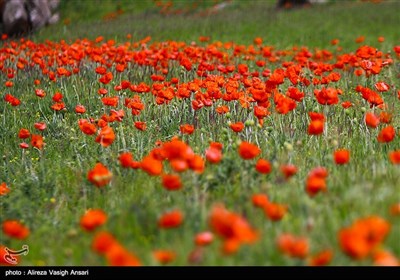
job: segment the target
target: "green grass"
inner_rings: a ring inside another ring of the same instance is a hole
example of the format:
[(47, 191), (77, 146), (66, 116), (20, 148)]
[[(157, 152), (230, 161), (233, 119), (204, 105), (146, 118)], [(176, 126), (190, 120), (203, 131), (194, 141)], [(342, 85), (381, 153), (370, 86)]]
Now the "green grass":
[[(205, 251), (203, 265), (302, 265), (306, 263), (285, 256), (276, 248), (275, 239), (284, 231), (309, 238), (311, 255), (328, 247), (334, 250), (333, 265), (370, 265), (372, 260), (355, 261), (346, 256), (339, 248), (337, 234), (340, 229), (349, 225), (357, 219), (371, 215), (379, 215), (391, 223), (391, 230), (382, 247), (400, 257), (400, 218), (389, 215), (389, 206), (400, 202), (400, 169), (388, 161), (388, 152), (400, 148), (400, 103), (395, 94), (399, 87), (399, 60), (393, 53), (393, 47), (399, 44), (399, 3), (394, 1), (376, 4), (347, 1), (291, 11), (275, 11), (272, 2), (256, 1), (233, 1), (231, 6), (214, 15), (202, 17), (196, 14), (169, 16), (160, 15), (151, 3), (143, 1), (119, 1), (124, 14), (112, 21), (103, 21), (102, 16), (117, 9), (114, 1), (65, 1), (61, 7), (62, 19), (60, 23), (41, 30), (29, 39), (40, 43), (46, 40), (74, 42), (77, 38), (104, 36), (105, 40), (114, 39), (119, 44), (127, 41), (126, 34), (132, 34), (132, 43), (151, 35), (153, 42), (167, 41), (198, 42), (199, 36), (211, 36), (211, 41), (232, 42), (249, 46), (257, 35), (278, 50), (286, 50), (296, 46), (327, 49), (335, 53), (336, 47), (329, 44), (332, 39), (339, 38), (344, 53), (354, 53), (359, 45), (353, 40), (364, 34), (365, 42), (385, 52), (392, 52), (394, 63), (377, 76), (356, 77), (350, 72), (341, 72), (343, 78), (335, 85), (344, 91), (339, 101), (350, 100), (356, 105), (345, 111), (341, 106), (325, 106), (318, 104), (312, 96), (314, 87), (303, 88), (307, 96), (294, 111), (286, 115), (279, 115), (271, 108), (272, 114), (266, 118), (264, 126), (247, 125), (244, 132), (236, 134), (229, 129), (228, 121), (256, 121), (251, 110), (241, 109), (237, 102), (226, 103), (231, 109), (231, 117), (215, 114), (215, 107), (225, 103), (220, 100), (208, 108), (203, 108), (194, 115), (189, 100), (173, 99), (168, 106), (156, 106), (152, 95), (140, 95), (146, 109), (134, 119), (126, 108), (124, 121), (111, 124), (116, 134), (116, 141), (109, 147), (103, 148), (79, 130), (78, 119), (91, 117), (97, 119), (110, 111), (101, 102), (96, 90), (102, 86), (94, 69), (99, 65), (85, 60), (78, 75), (58, 78), (56, 82), (50, 82), (37, 67), (17, 72), (12, 88), (1, 87), (0, 118), (0, 183), (5, 181), (12, 191), (1, 199), (1, 222), (8, 219), (21, 220), (32, 232), (26, 240), (14, 240), (2, 233), (0, 243), (17, 250), (24, 244), (29, 244), (29, 255), (20, 257), (23, 265), (105, 265), (105, 260), (90, 249), (93, 235), (82, 230), (79, 225), (80, 218), (88, 208), (101, 208), (108, 214), (108, 222), (101, 228), (109, 231), (130, 251), (134, 252), (145, 265), (157, 265), (150, 252), (157, 249), (171, 249), (178, 253), (173, 265), (188, 265), (187, 256), (195, 247), (193, 240), (196, 233), (209, 229), (208, 215), (214, 203), (224, 203), (228, 209), (239, 213), (261, 232), (261, 239), (253, 246), (243, 246), (236, 255), (226, 257), (219, 251), (222, 243), (218, 237)], [(156, 140), (167, 141), (179, 133), (179, 124), (195, 122), (196, 129), (193, 135), (181, 137), (193, 148), (195, 153), (203, 155), (211, 140), (224, 143), (222, 163), (216, 165), (206, 164), (205, 172), (199, 176), (190, 171), (181, 174), (184, 189), (170, 193), (161, 187), (161, 178), (149, 176), (141, 170), (124, 169), (119, 166), (118, 157), (122, 151), (131, 151), (139, 161), (154, 148)], [(372, 88), (379, 79), (393, 86), (390, 92), (381, 94), (393, 115), (392, 123), (398, 134), (389, 144), (378, 143), (375, 138), (382, 126), (375, 130), (366, 128), (363, 120), (365, 111), (373, 111), (354, 89), (359, 84)], [(254, 168), (255, 160), (243, 161), (237, 153), (237, 146), (240, 139), (256, 143), (262, 148), (262, 156), (272, 162), (273, 172), (268, 175), (257, 174)], [(153, 68), (131, 65), (124, 73), (116, 73), (113, 65), (114, 80), (107, 87), (110, 95), (131, 96), (131, 91), (116, 92), (113, 87), (126, 78), (133, 84), (151, 83), (150, 74)], [(266, 218), (263, 211), (251, 205), (251, 196), (255, 193), (266, 193), (271, 201), (289, 205), (289, 212), (280, 222), (272, 222)], [(18, 130), (23, 127), (35, 133), (34, 122), (47, 122), (47, 128), (43, 133), (46, 145), (42, 151), (32, 148), (24, 151), (19, 148)], [(329, 169), (328, 191), (311, 198), (303, 189), (308, 172), (317, 165)], [(102, 189), (95, 188), (86, 178), (87, 173), (99, 160), (113, 172), (112, 182)], [(157, 219), (164, 211), (180, 208), (185, 216), (185, 221), (179, 229), (161, 230), (157, 227)], [(328, 125), (323, 136), (307, 136), (308, 111), (325, 112)], [(183, 83), (198, 78), (194, 71), (186, 71), (172, 61), (167, 78), (178, 77)], [(332, 152), (339, 147), (351, 150), (351, 159), (349, 165), (337, 166), (332, 159)], [(278, 167), (287, 163), (295, 164), (300, 170), (290, 181), (284, 181)], [(63, 93), (67, 111), (53, 113), (51, 96), (57, 91)], [(23, 101), (19, 107), (12, 107), (4, 102), (4, 94), (9, 92)], [(72, 111), (76, 104), (84, 104), (88, 111), (82, 118)], [(253, 62), (240, 55), (232, 62), (249, 64), (250, 71), (257, 69)], [(134, 128), (132, 119), (147, 122), (147, 130), (142, 132)], [(34, 93), (36, 86), (47, 91), (47, 97), (40, 101)], [(9, 79), (2, 72), (0, 79), (1, 86)], [(4, 66), (15, 68), (15, 63), (7, 59)], [(283, 94), (290, 84), (287, 80), (281, 87)], [(377, 43), (377, 36), (385, 36), (385, 43)], [(35, 78), (43, 81), (40, 86), (32, 85)], [(62, 24), (65, 18), (72, 19), (69, 25)], [(267, 67), (274, 69), (280, 65), (268, 63)], [(95, 8), (102, 2), (101, 13)], [(83, 9), (88, 16), (82, 19)]]
[[(279, 48), (285, 48), (294, 45), (305, 45), (311, 47), (326, 47), (332, 39), (340, 39), (342, 47), (354, 47), (355, 38), (362, 35), (366, 35), (366, 43), (375, 43), (378, 36), (384, 36), (388, 42), (394, 42), (399, 43), (399, 33), (396, 27), (400, 21), (400, 16), (396, 12), (400, 7), (400, 3), (396, 1), (387, 1), (379, 4), (344, 1), (322, 5), (316, 5), (310, 9), (302, 9), (278, 12), (272, 5), (276, 1), (233, 1), (231, 5), (218, 13), (202, 17), (198, 14), (165, 16), (159, 14), (158, 10), (152, 7), (143, 11), (141, 7), (135, 7), (149, 2), (143, 1), (130, 1), (126, 3), (128, 12), (134, 9), (135, 13), (127, 13), (111, 21), (102, 20), (103, 13), (99, 14), (97, 18), (89, 13), (88, 19), (77, 12), (89, 9), (95, 1), (79, 1), (80, 5), (90, 6), (80, 9), (78, 4), (66, 10), (65, 14), (61, 11), (62, 17), (74, 19), (70, 25), (63, 26), (62, 21), (57, 25), (42, 30), (34, 37), (38, 40), (48, 39), (53, 40), (81, 38), (85, 37), (93, 39), (100, 35), (110, 39), (125, 40), (126, 34), (131, 34), (136, 41), (150, 35), (156, 41), (173, 40), (189, 42), (193, 40), (197, 40), (199, 36), (211, 36), (212, 41), (233, 41), (237, 43), (248, 44), (257, 36), (262, 37), (269, 45), (273, 45)], [(121, 4), (123, 10), (125, 4)], [(108, 7), (112, 5), (103, 4)]]

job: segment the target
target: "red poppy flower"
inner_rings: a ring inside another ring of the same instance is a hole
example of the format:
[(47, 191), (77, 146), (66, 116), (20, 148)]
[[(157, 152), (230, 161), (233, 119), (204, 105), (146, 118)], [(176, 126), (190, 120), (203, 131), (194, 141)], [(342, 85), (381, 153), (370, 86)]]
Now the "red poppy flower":
[(311, 121), (308, 127), (308, 129), (307, 133), (310, 135), (319, 135), (323, 133), (324, 129), (324, 122), (319, 120), (314, 120), (316, 121)]
[(392, 164), (400, 164), (400, 150), (396, 150), (396, 151), (389, 152), (389, 158)]
[(55, 102), (61, 102), (62, 98), (63, 100), (63, 95), (59, 92), (57, 92), (53, 95), (52, 100)]
[(145, 131), (147, 127), (146, 123), (144, 122), (143, 122), (138, 121), (134, 122), (135, 129), (136, 128), (141, 131)]
[(298, 170), (296, 166), (294, 165), (289, 164), (281, 166), (281, 171), (286, 179), (290, 178), (291, 177), (296, 174)]
[(372, 217), (363, 218), (356, 221), (353, 224), (346, 228), (341, 229), (338, 234), (338, 237), (341, 248), (347, 255), (355, 259), (361, 259), (366, 257), (376, 248), (383, 242), (390, 230), (390, 225), (387, 221), (382, 218), (378, 216), (370, 216)]
[(17, 98), (13, 96), (10, 94), (6, 94), (4, 98), (4, 100), (12, 106), (15, 107), (20, 105), (21, 103), (21, 101)]
[(282, 219), (287, 212), (288, 210), (288, 206), (286, 205), (275, 203), (268, 202), (264, 207), (263, 207), (265, 215), (271, 220), (274, 221), (278, 221)]
[(36, 89), (35, 92), (36, 96), (37, 96), (41, 98), (45, 97), (46, 95), (46, 94), (43, 89)]
[(96, 252), (102, 255), (104, 254), (111, 249), (114, 245), (118, 243), (114, 236), (109, 233), (105, 231), (101, 231), (96, 234), (93, 239), (92, 245), (92, 249)]
[(182, 125), (180, 126), (180, 130), (182, 134), (187, 134), (189, 135), (193, 133), (195, 129), (193, 125), (187, 124)]
[(118, 96), (114, 96), (116, 97), (105, 97), (101, 98), (102, 103), (107, 106), (116, 107), (118, 104), (119, 99)]
[(78, 122), (79, 127), (82, 132), (88, 135), (92, 135), (96, 133), (97, 129), (95, 125), (89, 122), (88, 120), (84, 119), (80, 119)]
[(34, 148), (35, 147), (40, 150), (42, 149), (44, 145), (43, 138), (41, 135), (32, 134), (31, 137), (31, 144)]
[(378, 142), (382, 143), (386, 143), (390, 142), (394, 139), (395, 135), (395, 130), (393, 126), (389, 125), (381, 130), (377, 138)]
[(177, 210), (173, 210), (164, 214), (160, 217), (158, 221), (158, 225), (160, 228), (169, 229), (178, 227), (182, 224), (183, 220), (183, 215), (181, 211)]
[(204, 232), (203, 232), (196, 234), (194, 241), (197, 246), (204, 246), (208, 245), (212, 243), (214, 239), (214, 236), (212, 232), (206, 231)]
[(182, 188), (182, 184), (181, 180), (179, 176), (174, 174), (164, 174), (162, 177), (162, 184), (164, 188), (171, 191), (178, 190)]
[(28, 129), (21, 128), (23, 129), (20, 129), (18, 136), (21, 139), (25, 139), (30, 137), (30, 133)]
[(4, 234), (12, 238), (18, 239), (22, 240), (27, 238), (28, 237), (30, 233), (29, 229), (18, 221), (16, 220), (5, 220), (2, 225), (2, 229)]
[(386, 251), (382, 249), (378, 249), (377, 251), (373, 252), (372, 256), (373, 258), (373, 262), (375, 266), (399, 266), (400, 264), (400, 262), (395, 255), (388, 251)]
[(0, 196), (3, 196), (9, 193), (10, 191), (10, 190), (7, 186), (5, 182), (4, 182), (0, 184)]
[(133, 156), (131, 152), (123, 152), (125, 153), (121, 153), (119, 157), (119, 161), (122, 167), (125, 168), (130, 168), (132, 164), (133, 160)]
[(35, 128), (41, 131), (45, 130), (47, 127), (46, 123), (42, 122), (37, 122), (39, 123), (35, 123), (34, 126)]
[(277, 245), (280, 251), (289, 256), (294, 258), (298, 258), (303, 259), (308, 255), (309, 249), (309, 243), (307, 239), (303, 237), (297, 237), (291, 234), (287, 233), (280, 235), (277, 240)]
[(267, 174), (271, 172), (272, 168), (270, 162), (264, 159), (259, 159), (257, 162), (255, 167), (258, 172), (262, 174)]
[(78, 114), (82, 114), (86, 112), (86, 108), (82, 105), (77, 105), (75, 108), (75, 112)]
[(156, 176), (161, 174), (162, 172), (163, 166), (161, 161), (154, 158), (155, 157), (149, 156), (147, 156), (143, 158), (140, 165), (141, 169), (145, 171), (147, 173), (152, 176)]
[(378, 81), (380, 82), (375, 83), (375, 88), (380, 92), (385, 92), (390, 90), (390, 86), (386, 83), (382, 81)]
[(350, 158), (350, 151), (345, 149), (339, 149), (341, 150), (336, 150), (334, 153), (334, 159), (335, 163), (340, 165), (347, 164), (349, 162)]
[(153, 256), (159, 263), (164, 264), (170, 263), (176, 259), (176, 254), (174, 251), (168, 250), (155, 250), (157, 251), (153, 251)]
[(233, 212), (228, 211), (223, 205), (218, 205), (212, 208), (209, 221), (212, 230), (226, 241), (223, 246), (224, 253), (232, 253), (236, 251), (241, 244), (250, 244), (255, 242), (259, 238), (259, 234), (252, 228), (244, 218), (237, 214)]
[(373, 113), (372, 112), (368, 112), (367, 114), (366, 112), (365, 119), (366, 125), (369, 127), (374, 128), (378, 127), (378, 126), (380, 122), (379, 118)]
[(206, 158), (208, 162), (213, 163), (215, 164), (220, 162), (222, 159), (222, 154), (221, 149), (211, 146), (206, 151)]
[(265, 194), (254, 194), (252, 197), (252, 202), (255, 207), (264, 208), (269, 202), (268, 196)]
[(112, 177), (112, 173), (108, 170), (106, 166), (105, 166), (101, 163), (97, 163), (93, 169), (89, 171), (87, 177), (89, 181), (97, 187), (101, 188), (108, 184), (111, 181)]
[(96, 142), (101, 144), (103, 147), (107, 147), (111, 145), (114, 141), (115, 140), (115, 136), (114, 132), (112, 128), (108, 126), (106, 126), (102, 128), (98, 134), (95, 140)]
[(239, 146), (238, 153), (239, 151), (239, 154), (243, 159), (248, 160), (252, 159), (258, 156), (261, 152), (260, 148), (256, 145), (248, 142), (243, 141)]
[(87, 231), (92, 231), (98, 227), (104, 224), (107, 220), (107, 216), (105, 212), (103, 210), (99, 209), (90, 209), (82, 216), (80, 220), (80, 224), (83, 229)]
[(331, 250), (324, 250), (311, 257), (309, 261), (309, 265), (312, 266), (322, 266), (326, 265), (330, 263), (333, 257), (333, 251)]
[(57, 103), (56, 103), (51, 106), (50, 105), (51, 109), (53, 109), (55, 111), (60, 111), (64, 109), (65, 109), (65, 103), (61, 102)]
[(244, 124), (241, 122), (236, 122), (238, 123), (234, 123), (230, 124), (230, 128), (235, 132), (241, 132), (244, 128)]

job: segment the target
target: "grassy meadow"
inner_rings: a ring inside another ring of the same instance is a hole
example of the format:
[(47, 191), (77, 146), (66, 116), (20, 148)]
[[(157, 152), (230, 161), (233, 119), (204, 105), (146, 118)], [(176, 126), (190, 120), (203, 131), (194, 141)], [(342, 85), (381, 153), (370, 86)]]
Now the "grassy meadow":
[(220, 266), (243, 265), (276, 266), (291, 265), (399, 265), (400, 251), (400, 18), (398, 1), (365, 2), (357, 1), (335, 1), (302, 9), (276, 10), (273, 1), (232, 1), (223, 9), (212, 13), (213, 1), (201, 1), (198, 7), (182, 12), (189, 4), (177, 0), (167, 14), (153, 1), (63, 1), (60, 22), (22, 39), (5, 39), (0, 42), (0, 190), (1, 255), (6, 247), (18, 250), (29, 244), (29, 254), (18, 259), (20, 265), (203, 265)]

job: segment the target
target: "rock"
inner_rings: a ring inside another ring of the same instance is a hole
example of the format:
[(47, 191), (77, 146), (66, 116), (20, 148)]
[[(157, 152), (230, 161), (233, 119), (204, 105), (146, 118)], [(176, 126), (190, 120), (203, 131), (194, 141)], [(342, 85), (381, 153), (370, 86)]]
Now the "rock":
[(8, 0), (10, 1), (5, 0), (2, 17), (2, 21), (4, 32), (9, 35), (20, 35), (29, 31), (30, 27), (28, 14), (26, 10), (24, 5), (25, 1), (23, 0)]
[(23, 35), (31, 31), (37, 30), (47, 25), (56, 23), (59, 19), (59, 14), (55, 12), (61, 0), (0, 0), (0, 19), (3, 26), (3, 32), (9, 35)]
[(289, 8), (300, 7), (310, 5), (310, 0), (278, 0), (277, 4), (277, 8)]

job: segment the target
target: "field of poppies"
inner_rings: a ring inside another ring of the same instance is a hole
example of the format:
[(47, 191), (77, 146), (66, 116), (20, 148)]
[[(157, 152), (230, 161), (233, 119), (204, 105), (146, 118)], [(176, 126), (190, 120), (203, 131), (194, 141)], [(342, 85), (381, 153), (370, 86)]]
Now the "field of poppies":
[[(213, 14), (160, 15), (156, 9), (145, 12), (149, 36), (138, 37), (140, 26), (133, 26), (129, 16), (123, 14), (107, 22), (109, 30), (87, 30), (85, 23), (61, 23), (37, 34), (29, 38), (13, 39), (3, 35), (0, 42), (0, 200), (0, 264), (9, 265), (6, 248), (19, 251), (26, 244), (30, 253), (16, 257), (16, 263), (23, 265), (216, 265), (399, 265), (400, 243), (400, 35), (395, 24), (387, 25), (386, 21), (400, 22), (396, 12), (400, 3), (345, 3), (292, 11), (281, 11), (276, 26), (260, 22), (260, 1), (248, 5), (232, 3), (230, 7)], [(203, 33), (223, 18), (229, 21), (247, 21), (255, 27), (243, 36), (229, 27), (220, 40), (221, 29)], [(316, 13), (325, 18), (331, 11), (336, 15), (337, 29), (306, 23)], [(169, 28), (175, 21), (178, 32), (165, 39), (158, 23), (163, 20)], [(280, 33), (269, 32), (274, 28), (296, 33), (301, 42), (292, 41)], [(293, 32), (295, 26), (287, 23), (291, 17), (308, 27)], [(351, 17), (359, 17), (364, 32), (355, 33), (357, 21)], [(369, 12), (377, 20), (364, 19)], [(132, 25), (132, 32), (124, 33), (127, 27)]]

